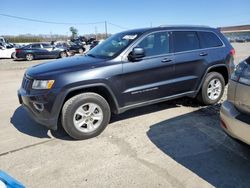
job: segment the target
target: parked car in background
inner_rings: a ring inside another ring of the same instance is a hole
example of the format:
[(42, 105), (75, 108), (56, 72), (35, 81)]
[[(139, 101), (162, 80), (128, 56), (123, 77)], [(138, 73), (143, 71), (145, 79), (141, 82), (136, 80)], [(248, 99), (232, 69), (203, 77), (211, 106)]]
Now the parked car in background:
[(0, 58), (14, 58), (15, 56), (15, 48), (11, 47), (7, 47), (7, 48), (3, 46), (0, 44)]
[(86, 50), (83, 44), (81, 43), (76, 43), (69, 41), (65, 42), (63, 41), (59, 42), (61, 41), (55, 43), (56, 48), (57, 47), (60, 47), (67, 48), (69, 52), (70, 51), (72, 53), (78, 53), (83, 54), (85, 51)]
[(229, 42), (231, 43), (235, 42), (236, 39), (233, 37), (228, 37)]
[(1, 36), (0, 37), (0, 42), (4, 43), (8, 43), (8, 40)]
[(75, 39), (71, 39), (71, 41), (75, 43), (79, 43), (83, 45), (86, 45), (87, 43), (87, 39), (83, 36), (79, 36), (79, 37)]
[(99, 44), (100, 44), (105, 40), (101, 39), (103, 40), (98, 40), (92, 41), (91, 46), (90, 44), (90, 49), (91, 49), (98, 45)]
[(220, 113), (221, 123), (222, 128), (230, 135), (235, 138), (240, 140), (250, 145), (250, 56), (245, 61), (241, 62), (237, 67), (235, 71), (232, 75), (229, 83), (228, 92), (228, 97), (226, 101), (222, 105)]
[(241, 43), (247, 42), (246, 41), (245, 37), (237, 37), (235, 41)]
[(87, 40), (86, 44), (89, 45), (94, 41), (97, 39), (93, 37), (91, 37)]
[(66, 48), (61, 47), (57, 47), (47, 43), (35, 43), (16, 49), (16, 53), (15, 55), (17, 59), (25, 59), (29, 61), (36, 59), (51, 58), (61, 58), (66, 57), (68, 56), (68, 52)]
[(250, 42), (250, 36), (246, 36), (245, 38), (246, 42)]

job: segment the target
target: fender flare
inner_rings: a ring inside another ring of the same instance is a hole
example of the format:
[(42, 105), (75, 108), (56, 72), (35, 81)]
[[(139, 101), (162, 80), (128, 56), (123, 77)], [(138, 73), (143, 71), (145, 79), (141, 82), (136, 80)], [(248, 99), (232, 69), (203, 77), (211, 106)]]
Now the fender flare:
[(219, 64), (217, 65), (213, 65), (207, 68), (207, 69), (204, 75), (203, 76), (201, 81), (194, 95), (194, 97), (198, 94), (204, 82), (206, 77), (210, 70), (214, 68), (224, 67), (228, 70), (227, 71), (229, 77), (229, 71), (228, 67), (224, 64)]

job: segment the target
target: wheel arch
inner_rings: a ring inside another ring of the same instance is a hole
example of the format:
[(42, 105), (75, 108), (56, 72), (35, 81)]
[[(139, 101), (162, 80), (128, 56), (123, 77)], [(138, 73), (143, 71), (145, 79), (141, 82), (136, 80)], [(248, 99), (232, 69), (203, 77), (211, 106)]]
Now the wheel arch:
[(229, 76), (229, 71), (226, 65), (220, 64), (222, 65), (217, 65), (211, 66), (207, 69), (202, 79), (202, 81), (201, 81), (197, 90), (194, 97), (199, 93), (203, 84), (208, 73), (212, 72), (216, 72), (220, 73), (223, 76), (225, 83), (226, 86), (228, 84)]
[[(92, 84), (94, 85), (90, 85), (82, 87), (78, 87), (70, 89), (66, 94), (64, 98), (63, 102), (61, 106), (61, 109), (66, 101), (76, 95), (81, 93), (92, 92), (98, 94), (104, 98), (108, 103), (110, 106), (111, 112), (116, 113), (118, 113), (119, 106), (116, 98), (114, 94), (110, 88), (104, 84)], [(59, 111), (61, 112), (61, 110)]]
[(226, 66), (218, 66), (216, 67), (211, 67), (208, 71), (207, 73), (213, 72), (217, 72), (221, 74), (223, 76), (225, 83), (226, 86), (228, 84), (229, 76), (228, 70)]

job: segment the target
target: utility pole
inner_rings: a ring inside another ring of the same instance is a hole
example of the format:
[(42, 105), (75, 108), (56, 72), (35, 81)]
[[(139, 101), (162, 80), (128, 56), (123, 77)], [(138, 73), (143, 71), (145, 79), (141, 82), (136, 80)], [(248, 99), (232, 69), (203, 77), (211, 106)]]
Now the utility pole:
[(107, 21), (105, 21), (105, 30), (106, 38), (108, 38), (107, 23)]
[(95, 25), (95, 36), (96, 40), (98, 40), (97, 35), (97, 27)]

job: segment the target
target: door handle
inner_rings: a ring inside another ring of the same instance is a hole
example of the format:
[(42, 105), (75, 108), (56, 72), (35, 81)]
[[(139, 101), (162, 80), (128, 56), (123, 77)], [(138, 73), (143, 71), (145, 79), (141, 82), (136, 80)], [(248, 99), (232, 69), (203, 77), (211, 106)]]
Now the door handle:
[(205, 52), (203, 52), (198, 55), (203, 56), (207, 56), (209, 54)]
[(160, 62), (164, 63), (171, 62), (173, 60), (171, 59), (165, 58)]

